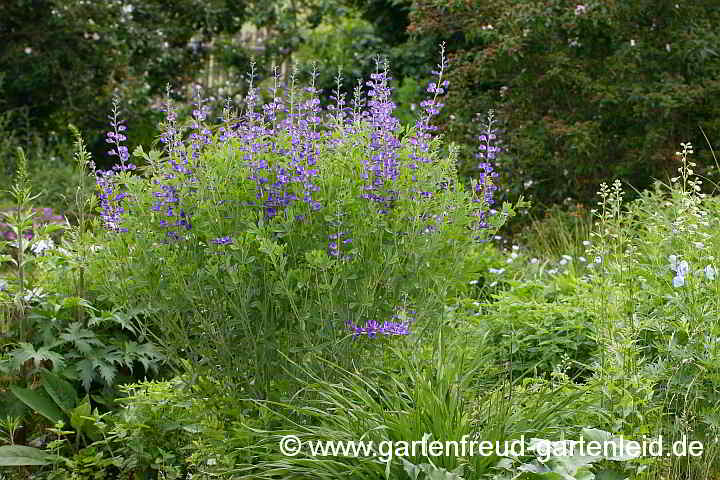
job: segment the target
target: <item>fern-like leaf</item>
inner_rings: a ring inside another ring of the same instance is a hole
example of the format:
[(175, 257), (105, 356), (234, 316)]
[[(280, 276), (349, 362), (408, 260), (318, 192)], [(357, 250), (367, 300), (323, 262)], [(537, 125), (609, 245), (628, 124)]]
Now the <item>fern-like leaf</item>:
[(71, 343), (78, 351), (87, 356), (91, 355), (96, 348), (104, 348), (105, 344), (99, 339), (97, 337), (93, 331), (83, 328), (81, 323), (77, 322), (74, 322), (67, 328), (64, 333), (60, 335), (61, 339), (68, 343)]
[(61, 368), (66, 364), (62, 355), (51, 350), (47, 347), (41, 347), (37, 350), (32, 344), (23, 342), (19, 344), (17, 348), (11, 354), (12, 361), (11, 362), (12, 366), (17, 369), (21, 368), (27, 361), (32, 360), (33, 367), (36, 369), (40, 368), (42, 362), (47, 361), (51, 363), (53, 368)]

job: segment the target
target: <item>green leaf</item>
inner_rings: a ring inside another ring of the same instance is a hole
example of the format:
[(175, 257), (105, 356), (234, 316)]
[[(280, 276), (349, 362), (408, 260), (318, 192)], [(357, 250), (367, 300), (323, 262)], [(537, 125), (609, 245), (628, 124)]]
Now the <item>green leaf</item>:
[(54, 464), (62, 461), (62, 457), (48, 453), (42, 450), (36, 448), (25, 446), (16, 445), (12, 446), (0, 446), (0, 466), (7, 466), (11, 467), (22, 466), (38, 466)]
[(93, 412), (90, 403), (90, 396), (86, 395), (77, 407), (70, 412), (70, 419), (71, 425), (75, 428), (77, 432), (88, 436), (93, 441), (97, 441), (101, 439), (102, 435), (100, 430), (96, 424), (93, 415), (97, 415), (97, 411)]
[(79, 322), (74, 322), (60, 336), (63, 340), (69, 343), (72, 343), (77, 350), (85, 355), (90, 355), (95, 348), (102, 348), (105, 346), (103, 342), (97, 338), (96, 334), (93, 331), (83, 328)]
[(521, 480), (567, 480), (564, 476), (555, 472), (545, 472), (541, 473), (531, 472), (524, 472), (514, 479)]
[(73, 308), (80, 306), (84, 307), (88, 310), (96, 310), (86, 299), (79, 297), (69, 296), (71, 297), (65, 297), (62, 301), (62, 308), (68, 309)]
[(604, 470), (597, 473), (594, 480), (626, 480), (627, 476), (616, 471), (612, 470)]
[(50, 396), (43, 390), (31, 390), (14, 385), (10, 385), (10, 389), (16, 397), (32, 409), (52, 422), (53, 424), (64, 420), (64, 416), (62, 411), (58, 407)]
[(23, 342), (19, 344), (19, 347), (10, 354), (16, 367), (19, 367), (29, 360), (32, 360), (34, 368), (39, 368), (43, 361), (50, 361), (54, 368), (62, 368), (65, 363), (62, 355), (51, 350), (47, 347), (42, 347), (36, 350), (32, 344)]
[(105, 381), (107, 385), (112, 385), (117, 374), (117, 368), (111, 364), (105, 362), (97, 361), (93, 363), (99, 371), (101, 378)]
[(75, 389), (70, 383), (56, 375), (45, 371), (41, 376), (44, 388), (49, 395), (62, 410), (66, 413), (77, 405), (78, 399)]
[(84, 359), (77, 363), (76, 362), (75, 368), (82, 383), (86, 391), (89, 391), (92, 383), (95, 377), (95, 368), (92, 361), (88, 359)]

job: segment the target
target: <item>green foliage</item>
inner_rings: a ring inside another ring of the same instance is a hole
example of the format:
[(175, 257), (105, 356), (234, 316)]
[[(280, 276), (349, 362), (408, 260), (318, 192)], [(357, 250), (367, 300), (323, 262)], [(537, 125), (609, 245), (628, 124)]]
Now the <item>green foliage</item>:
[(116, 1), (87, 4), (81, 1), (49, 1), (40, 3), (23, 0), (13, 0), (0, 5), (0, 17), (5, 19), (0, 33), (5, 53), (0, 59), (0, 71), (7, 73), (2, 87), (7, 109), (27, 108), (31, 126), (45, 133), (63, 130), (69, 122), (99, 135), (91, 144), (100, 144), (101, 131), (112, 93), (121, 91), (134, 116), (137, 126), (150, 124), (150, 130), (142, 133), (137, 128), (137, 140), (151, 141), (153, 134), (154, 114), (150, 110), (150, 96), (162, 92), (168, 82), (185, 84), (200, 67), (210, 52), (200, 39), (208, 40), (221, 32), (237, 32), (247, 17), (245, 5), (221, 0), (211, 2), (191, 0), (171, 3), (156, 1), (128, 4)]
[(103, 419), (104, 440), (96, 445), (113, 453), (113, 460), (121, 474), (138, 475), (158, 474), (166, 478), (184, 478), (191, 458), (201, 450), (201, 446), (223, 431), (223, 427), (219, 420), (221, 412), (208, 411), (202, 391), (189, 385), (185, 379), (179, 378), (164, 382), (143, 382), (123, 387), (125, 397), (120, 400), (124, 407), (112, 416)]
[[(3, 368), (7, 373), (29, 375), (46, 368), (80, 382), (85, 390), (89, 391), (93, 384), (110, 388), (121, 379), (129, 378), (140, 364), (145, 372), (157, 372), (164, 359), (154, 346), (138, 333), (131, 319), (119, 312), (103, 311), (98, 312), (86, 302), (74, 302), (72, 297), (67, 297), (59, 304), (50, 296), (33, 308), (29, 316), (32, 343), (25, 342), (10, 351), (10, 355)], [(88, 316), (87, 325), (74, 321), (78, 306)]]
[[(524, 192), (537, 207), (561, 203), (568, 197), (589, 205), (600, 182), (609, 177), (621, 178), (639, 190), (650, 186), (654, 178), (664, 179), (672, 168), (668, 158), (681, 141), (703, 144), (699, 126), (710, 132), (718, 131), (718, 77), (720, 58), (717, 48), (719, 13), (713, 2), (638, 1), (634, 2), (582, 2), (517, 0), (480, 2), (418, 0), (413, 3), (410, 30), (419, 36), (447, 40), (453, 66), (448, 77), (451, 83), (447, 105), (454, 118), (443, 122), (451, 139), (472, 146), (477, 133), (474, 114), (496, 108), (508, 151), (498, 163), (508, 180), (502, 182), (513, 196)], [(698, 156), (702, 174), (717, 175), (708, 150)], [(465, 174), (476, 176), (475, 163), (469, 149), (463, 157)]]
[[(718, 278), (716, 274), (720, 229), (716, 214), (720, 211), (717, 197), (703, 196), (700, 180), (693, 174), (694, 164), (689, 158), (693, 148), (686, 143), (678, 154), (679, 172), (668, 187), (658, 183), (653, 191), (642, 192), (640, 198), (624, 207), (621, 183), (600, 186), (601, 203), (593, 212), (596, 221), (583, 253), (587, 258), (566, 254), (556, 266), (549, 259), (531, 262), (523, 251), (512, 250), (508, 258), (505, 286), (483, 304), (466, 302), (456, 312), (457, 319), (466, 318), (491, 337), (498, 360), (505, 359), (516, 375), (545, 375), (551, 381), (569, 381), (568, 375), (585, 384), (587, 398), (593, 405), (593, 413), (578, 411), (572, 422), (576, 425), (589, 425), (632, 438), (663, 436), (665, 453), (672, 442), (685, 437), (703, 442), (707, 449), (702, 458), (644, 459), (644, 465), (661, 478), (696, 478), (718, 469), (718, 450), (714, 440), (718, 433), (718, 361), (715, 337), (718, 327)], [(531, 371), (523, 373), (520, 365)], [(567, 247), (578, 245), (574, 240)]]
[(308, 35), (306, 40), (294, 55), (295, 61), (304, 64), (317, 63), (318, 78), (315, 85), (325, 93), (323, 97), (327, 98), (336, 86), (335, 76), (339, 68), (342, 72), (345, 88), (350, 91), (358, 82), (368, 78), (375, 70), (374, 55), (384, 55), (386, 46), (369, 23), (362, 20), (356, 15), (349, 14), (336, 19), (332, 18), (312, 30)]

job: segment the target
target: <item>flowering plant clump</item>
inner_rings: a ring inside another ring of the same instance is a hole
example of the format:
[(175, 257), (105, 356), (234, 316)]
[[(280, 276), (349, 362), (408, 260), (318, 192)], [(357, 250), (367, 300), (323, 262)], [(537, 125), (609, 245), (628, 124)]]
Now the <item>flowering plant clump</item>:
[[(491, 235), (514, 210), (506, 203), (500, 215), (484, 216), (491, 203), (492, 171), (486, 166), (487, 180), (481, 188), (465, 189), (455, 170), (456, 150), (442, 156), (430, 122), (442, 106), (440, 99), (446, 88), (444, 55), (415, 128), (404, 128), (394, 119), (389, 66), (378, 58), (377, 69), (365, 86), (357, 85), (351, 103), (341, 94), (342, 75), (331, 106), (322, 110), (314, 84), (317, 72), (310, 72), (310, 86), (301, 89), (297, 68), (284, 83), (276, 69), (264, 101), (251, 64), (248, 95), (238, 106), (226, 101), (220, 125), (211, 125), (209, 104), (197, 97), (189, 124), (182, 125), (171, 102), (166, 102), (162, 152), (137, 149), (133, 155), (147, 164), (142, 175), (132, 172), (121, 143), (125, 138), (116, 115), (110, 140), (121, 161), (116, 173), (98, 175), (104, 219), (109, 230), (108, 247), (97, 253), (97, 269), (106, 279), (106, 293), (115, 301), (128, 305), (140, 304), (158, 313), (147, 324), (176, 353), (219, 366), (240, 382), (244, 377), (257, 388), (269, 379), (276, 350), (301, 352), (319, 345), (336, 346), (352, 336), (410, 335), (412, 323), (429, 322), (441, 313), (444, 299), (465, 289), (475, 270), (472, 259), (478, 250), (478, 240)], [(414, 305), (413, 315), (378, 323), (408, 302)], [(484, 220), (482, 231), (474, 228), (478, 217)], [(238, 358), (239, 348), (250, 354)]]

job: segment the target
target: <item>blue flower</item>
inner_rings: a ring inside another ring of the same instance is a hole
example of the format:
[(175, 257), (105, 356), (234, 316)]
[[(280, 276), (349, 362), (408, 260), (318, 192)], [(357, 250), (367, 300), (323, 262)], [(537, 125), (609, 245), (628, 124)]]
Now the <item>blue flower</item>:
[(211, 243), (219, 245), (225, 245), (230, 244), (233, 242), (232, 238), (228, 236), (227, 236), (216, 238), (212, 240), (211, 239)]
[(670, 269), (677, 273), (673, 279), (673, 287), (677, 288), (685, 285), (685, 278), (689, 272), (689, 266), (688, 262), (684, 260), (678, 262), (678, 257), (675, 255), (670, 255), (668, 258), (670, 262)]

